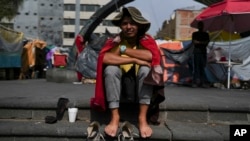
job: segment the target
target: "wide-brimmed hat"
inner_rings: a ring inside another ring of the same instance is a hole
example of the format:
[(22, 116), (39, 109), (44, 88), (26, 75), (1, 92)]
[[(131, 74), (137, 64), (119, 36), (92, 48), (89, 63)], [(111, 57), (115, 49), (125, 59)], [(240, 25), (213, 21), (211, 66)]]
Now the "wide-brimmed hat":
[(137, 23), (141, 25), (143, 25), (143, 29), (142, 29), (145, 33), (150, 27), (150, 22), (142, 16), (141, 12), (136, 8), (134, 7), (125, 7), (121, 10), (123, 11), (119, 13), (112, 21), (112, 23), (116, 26), (120, 26), (121, 21), (123, 17), (123, 14), (127, 12), (129, 14), (130, 14), (132, 19)]

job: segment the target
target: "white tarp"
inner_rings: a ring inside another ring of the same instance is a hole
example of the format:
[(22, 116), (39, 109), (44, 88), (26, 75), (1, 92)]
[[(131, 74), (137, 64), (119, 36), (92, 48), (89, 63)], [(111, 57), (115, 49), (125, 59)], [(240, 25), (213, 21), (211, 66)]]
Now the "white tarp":
[[(231, 60), (234, 61), (242, 61), (242, 64), (238, 65), (233, 65), (231, 71), (231, 77), (236, 76), (241, 80), (245, 81), (249, 81), (250, 79), (250, 41), (250, 37), (246, 37), (246, 38), (239, 39), (231, 41), (219, 42), (210, 42), (208, 46), (208, 47), (211, 51), (214, 50), (221, 50), (219, 58), (223, 56), (227, 58), (228, 60), (229, 56), (229, 51), (231, 54)], [(209, 53), (211, 53), (210, 51)], [(216, 56), (215, 57), (216, 59)], [(217, 57), (218, 59), (218, 56)]]

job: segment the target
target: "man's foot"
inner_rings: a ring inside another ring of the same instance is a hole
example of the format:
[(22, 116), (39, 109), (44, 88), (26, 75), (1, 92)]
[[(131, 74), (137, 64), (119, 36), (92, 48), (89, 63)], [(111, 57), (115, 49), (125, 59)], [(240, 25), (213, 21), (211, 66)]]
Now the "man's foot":
[(140, 134), (142, 138), (146, 138), (151, 137), (151, 136), (153, 132), (150, 126), (146, 123), (141, 123), (140, 122), (139, 127)]
[(106, 134), (111, 137), (115, 137), (117, 133), (119, 122), (118, 124), (110, 123), (105, 127), (105, 130), (104, 128), (105, 134)]
[(116, 136), (119, 125), (119, 120), (120, 120), (119, 116), (118, 111), (117, 109), (113, 110), (112, 111), (112, 117), (110, 123), (106, 126), (104, 130), (105, 134), (106, 134), (111, 137), (115, 137)]
[(146, 138), (151, 137), (151, 136), (153, 132), (151, 128), (148, 124), (147, 120), (146, 115), (148, 109), (148, 105), (144, 104), (141, 104), (140, 107), (140, 111), (138, 119), (139, 121), (139, 130), (141, 138)]

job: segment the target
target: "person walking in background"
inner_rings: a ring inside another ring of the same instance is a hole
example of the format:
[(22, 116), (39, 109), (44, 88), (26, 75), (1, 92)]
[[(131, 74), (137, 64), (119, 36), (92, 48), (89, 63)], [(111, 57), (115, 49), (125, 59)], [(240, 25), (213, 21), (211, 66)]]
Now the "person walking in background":
[[(153, 132), (148, 123), (147, 114), (149, 109), (149, 105), (153, 102), (151, 100), (153, 93), (160, 97), (160, 101), (158, 97), (158, 102), (162, 102), (164, 99), (164, 93), (163, 74), (161, 64), (160, 51), (154, 39), (146, 33), (150, 26), (150, 22), (145, 19), (137, 8), (133, 7), (125, 7), (112, 21), (113, 24), (121, 28), (121, 32), (117, 36), (111, 39), (108, 39), (99, 54), (97, 68), (97, 75), (95, 93), (95, 97), (91, 99), (91, 107), (100, 110), (105, 110), (105, 106), (107, 101), (107, 106), (111, 111), (111, 119), (104, 130), (108, 136), (115, 137), (119, 127), (119, 123), (121, 118), (119, 112), (119, 106), (122, 89), (122, 76), (134, 68), (135, 70), (137, 95), (139, 104), (139, 109), (138, 122), (139, 132), (142, 138), (146, 138), (151, 136)], [(155, 92), (155, 87), (159, 87), (158, 92)]]
[(209, 35), (207, 32), (203, 31), (204, 26), (203, 22), (199, 22), (198, 25), (198, 31), (197, 31), (192, 34), (192, 42), (194, 46), (193, 55), (193, 82), (192, 86), (195, 87), (200, 86), (207, 87), (206, 83), (207, 81), (205, 73), (205, 69), (207, 62), (207, 46), (210, 40)]

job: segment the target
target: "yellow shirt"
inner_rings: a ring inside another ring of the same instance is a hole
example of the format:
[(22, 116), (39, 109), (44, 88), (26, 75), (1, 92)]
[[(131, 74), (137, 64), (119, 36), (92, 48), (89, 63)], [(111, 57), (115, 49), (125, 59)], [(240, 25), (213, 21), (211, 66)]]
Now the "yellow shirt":
[[(112, 51), (118, 49), (116, 48), (120, 48), (120, 46), (125, 45), (127, 49), (128, 48), (132, 48), (135, 49), (138, 47), (136, 46), (132, 47), (126, 42), (128, 41), (122, 41), (119, 45), (111, 50)], [(120, 65), (120, 69), (121, 68), (123, 72), (128, 72), (134, 64), (123, 64), (125, 65)], [(136, 65), (136, 73), (137, 73), (139, 66), (140, 65)], [(128, 56), (123, 54), (120, 56), (125, 57), (130, 57)]]

